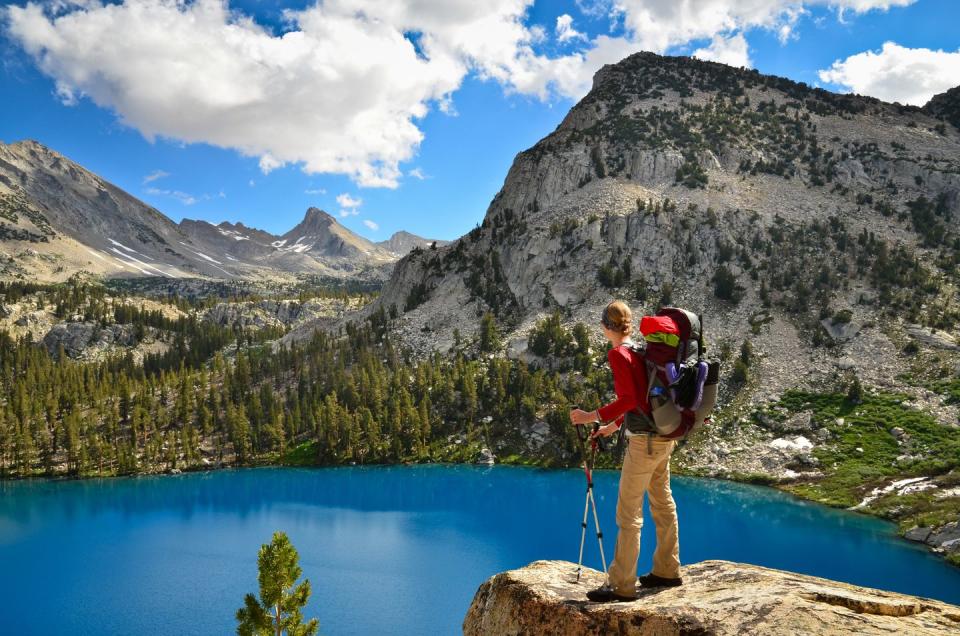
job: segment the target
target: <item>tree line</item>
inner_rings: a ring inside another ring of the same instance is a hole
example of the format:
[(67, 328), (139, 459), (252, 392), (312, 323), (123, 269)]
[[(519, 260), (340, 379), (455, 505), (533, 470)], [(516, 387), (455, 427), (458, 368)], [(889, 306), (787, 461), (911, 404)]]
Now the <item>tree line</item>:
[[(140, 366), (128, 355), (97, 362), (76, 361), (0, 331), (0, 476), (67, 475), (117, 475), (214, 466), (285, 462), (293, 456), (302, 462), (319, 464), (408, 462), (457, 458), (450, 449), (473, 442), (490, 446), (497, 440), (522, 450), (522, 427), (546, 420), (564, 450), (572, 451), (576, 444), (563, 415), (571, 404), (595, 407), (611, 385), (601, 351), (590, 361), (584, 329), (566, 332), (552, 316), (531, 335), (536, 351), (568, 357), (568, 362), (541, 366), (486, 354), (476, 343), (465, 343), (450, 355), (435, 354), (419, 360), (398, 349), (390, 335), (390, 316), (379, 310), (361, 323), (349, 324), (336, 333), (316, 332), (310, 340), (285, 346), (242, 334), (221, 341), (199, 329), (183, 329), (160, 363), (148, 357)], [(160, 320), (123, 309), (125, 319)], [(496, 338), (494, 324), (486, 326), (484, 339)]]

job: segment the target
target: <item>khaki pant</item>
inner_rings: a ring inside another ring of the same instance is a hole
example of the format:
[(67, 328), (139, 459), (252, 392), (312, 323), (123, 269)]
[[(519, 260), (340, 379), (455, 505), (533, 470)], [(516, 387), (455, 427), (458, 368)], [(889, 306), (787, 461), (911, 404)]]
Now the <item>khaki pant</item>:
[(670, 487), (669, 459), (675, 447), (675, 441), (643, 435), (636, 435), (627, 439), (627, 446), (620, 480), (616, 517), (618, 532), (614, 559), (609, 569), (609, 581), (617, 595), (636, 597), (637, 566), (643, 517), (642, 507), (645, 493), (649, 495), (651, 514), (656, 527), (656, 547), (653, 557), (652, 573), (665, 578), (676, 578), (680, 576), (677, 513)]

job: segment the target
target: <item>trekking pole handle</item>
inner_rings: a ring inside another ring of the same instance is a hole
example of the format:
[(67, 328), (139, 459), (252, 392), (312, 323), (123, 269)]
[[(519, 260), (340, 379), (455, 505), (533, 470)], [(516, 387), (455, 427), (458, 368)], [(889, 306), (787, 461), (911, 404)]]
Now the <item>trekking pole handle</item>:
[(603, 437), (597, 434), (601, 426), (600, 422), (596, 421), (592, 425), (591, 444), (596, 448), (602, 452), (606, 450)]

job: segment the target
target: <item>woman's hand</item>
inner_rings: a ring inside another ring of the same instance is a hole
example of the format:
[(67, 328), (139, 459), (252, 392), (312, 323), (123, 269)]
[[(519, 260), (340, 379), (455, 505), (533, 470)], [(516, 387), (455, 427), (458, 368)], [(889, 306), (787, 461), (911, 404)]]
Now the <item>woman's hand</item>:
[(574, 426), (579, 425), (592, 423), (598, 419), (596, 411), (589, 411), (591, 412), (584, 411), (578, 408), (576, 408), (570, 411), (570, 418), (571, 422)]
[(595, 432), (592, 435), (592, 437), (599, 437), (597, 436), (609, 437), (619, 429), (614, 421), (610, 423), (601, 427)]

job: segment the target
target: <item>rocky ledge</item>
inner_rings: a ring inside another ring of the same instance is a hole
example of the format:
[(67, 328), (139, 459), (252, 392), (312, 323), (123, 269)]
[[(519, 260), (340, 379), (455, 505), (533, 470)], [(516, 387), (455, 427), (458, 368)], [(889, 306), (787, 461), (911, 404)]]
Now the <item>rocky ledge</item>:
[(960, 633), (960, 607), (941, 602), (847, 584), (825, 579), (751, 565), (722, 561), (706, 561), (683, 567), (684, 586), (641, 591), (638, 601), (619, 603), (592, 603), (585, 600), (585, 592), (603, 583), (603, 573), (586, 568), (579, 583), (575, 582), (576, 565), (562, 561), (537, 561), (521, 569), (499, 573), (480, 586), (463, 623), (464, 636), (495, 634), (499, 636), (541, 634), (573, 636), (611, 634), (668, 636), (673, 635), (809, 634), (910, 635)]

